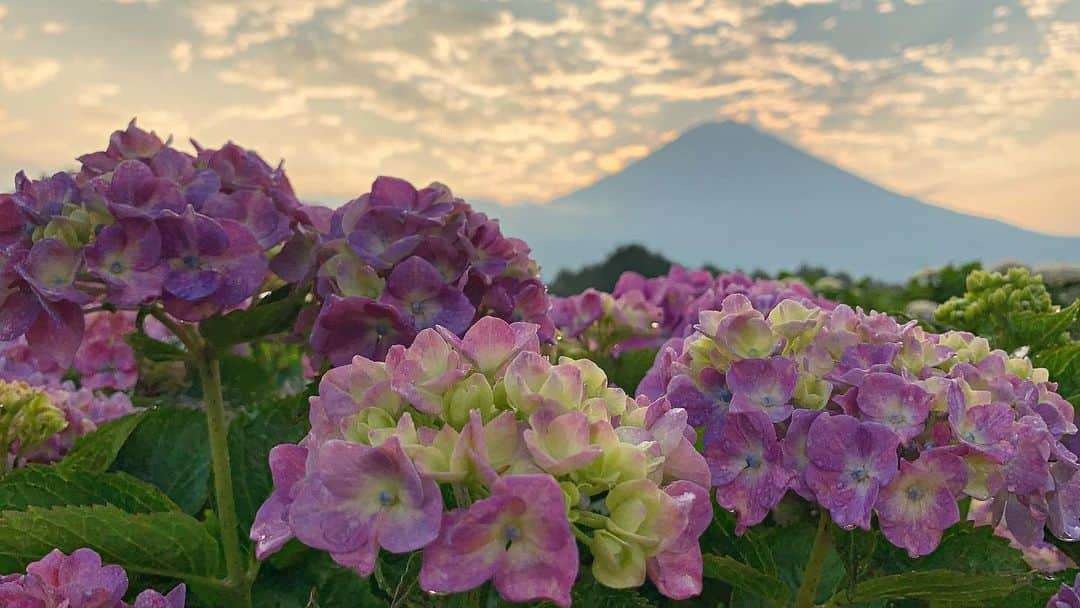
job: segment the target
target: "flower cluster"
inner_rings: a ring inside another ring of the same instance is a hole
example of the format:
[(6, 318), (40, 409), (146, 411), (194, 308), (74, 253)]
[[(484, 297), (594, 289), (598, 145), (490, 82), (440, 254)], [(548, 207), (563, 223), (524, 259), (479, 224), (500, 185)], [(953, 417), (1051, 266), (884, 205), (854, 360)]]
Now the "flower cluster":
[[(1055, 304), (1040, 275), (1031, 273), (1024, 267), (1012, 267), (1004, 273), (976, 270), (966, 277), (964, 296), (953, 296), (935, 311), (934, 317), (938, 322), (982, 336), (994, 336), (1000, 347), (1011, 350), (1025, 346), (1036, 346), (1030, 341), (1032, 337), (1020, 331), (1022, 324), (1015, 323), (1018, 315), (1041, 314), (1051, 314), (1061, 309)], [(1055, 333), (1039, 336), (1042, 348), (1070, 343), (1070, 334), (1066, 329)]]
[(282, 169), (269, 167), (258, 155), (231, 143), (217, 150), (197, 147), (195, 156), (179, 151), (153, 133), (140, 130), (133, 122), (126, 130), (113, 133), (107, 150), (81, 156), (82, 169), (76, 174), (61, 173), (36, 181), (19, 172), (13, 193), (0, 195), (0, 318), (0, 340), (11, 341), (24, 336), (37, 355), (50, 358), (63, 368), (68, 367), (81, 343), (84, 330), (83, 306), (105, 302), (125, 309), (159, 299), (170, 314), (181, 320), (197, 321), (240, 304), (257, 292), (267, 275), (268, 251), (286, 241), (295, 226), (318, 223), (322, 214), (299, 203)]
[(1057, 394), (1044, 369), (1034, 369), (1029, 360), (990, 350), (987, 341), (959, 331), (934, 336), (913, 322), (901, 325), (889, 316), (839, 306), (830, 311), (792, 300), (780, 302), (766, 317), (745, 296), (734, 294), (724, 300), (719, 310), (701, 312), (696, 331), (679, 350), (671, 346), (659, 355), (644, 393), (658, 398), (662, 394), (689, 413), (690, 424), (704, 428), (704, 451), (719, 504), (736, 512), (740, 529), (761, 522), (789, 489), (827, 509), (838, 526), (870, 528), (873, 513), (885, 537), (917, 557), (935, 549), (943, 531), (960, 519), (957, 501), (963, 496), (993, 501), (993, 523), (1003, 525), (1021, 544), (1042, 540), (1044, 526), (1061, 539), (1080, 539), (1080, 479), (1076, 455), (1063, 444), (1077, 432), (1072, 406)]
[(400, 178), (380, 177), (374, 183), (371, 191), (335, 210), (327, 231), (321, 234), (300, 231), (286, 244), (275, 270), (289, 281), (302, 281), (306, 268), (315, 269), (316, 291), (323, 302), (310, 330), (312, 350), (335, 365), (347, 364), (355, 354), (382, 361), (393, 344), (409, 344), (419, 331), (439, 325), (459, 336), (477, 319), (488, 315), (511, 321), (525, 321), (539, 324), (541, 340), (550, 340), (553, 334), (546, 288), (538, 277), (538, 268), (523, 240), (503, 237), (497, 222), (474, 210), (438, 182), (419, 190)]
[(768, 314), (780, 301), (793, 299), (807, 305), (813, 304), (826, 309), (832, 308), (835, 304), (815, 296), (807, 286), (797, 279), (772, 280), (768, 279), (755, 280), (742, 273), (721, 273), (714, 278), (707, 270), (690, 271), (674, 265), (667, 276), (646, 279), (635, 272), (625, 272), (617, 282), (613, 294), (617, 298), (639, 290), (646, 300), (662, 309), (662, 336), (667, 337), (683, 337), (691, 333), (701, 310), (716, 310), (728, 295), (743, 294), (749, 299), (753, 307), (764, 314)]
[(93, 431), (101, 424), (134, 412), (134, 408), (127, 394), (118, 392), (107, 396), (85, 388), (77, 389), (68, 382), (46, 386), (32, 386), (24, 382), (0, 381), (0, 471), (31, 462), (52, 462), (60, 459), (72, 446), (76, 439)]
[(715, 310), (727, 296), (738, 293), (747, 296), (756, 309), (767, 315), (781, 300), (794, 299), (808, 305), (831, 308), (834, 304), (813, 294), (808, 287), (796, 279), (774, 280), (755, 280), (741, 273), (718, 274), (715, 278), (706, 270), (687, 270), (674, 264), (667, 275), (648, 279), (635, 272), (622, 273), (611, 295), (591, 289), (575, 296), (553, 299), (552, 317), (559, 332), (561, 347), (569, 353), (605, 353), (617, 357), (622, 352), (642, 348), (657, 348), (670, 338), (675, 344), (691, 332), (701, 310)]
[(311, 433), (298, 445), (278, 445), (269, 456), (275, 491), (259, 510), (251, 535), (259, 558), (265, 558), (294, 537), (364, 575), (372, 573), (380, 548), (396, 553), (423, 550), (420, 586), (430, 593), (463, 592), (491, 580), (501, 595), (511, 601), (548, 600), (567, 607), (579, 564), (578, 541), (591, 549), (594, 577), (612, 587), (640, 586), (648, 576), (665, 595), (682, 599), (701, 592), (702, 559), (697, 540), (711, 520), (708, 466), (693, 446), (694, 432), (686, 423), (686, 412), (663, 401), (634, 400), (609, 385), (603, 372), (591, 361), (562, 358), (555, 366), (539, 353), (538, 325), (483, 317), (461, 337), (443, 327), (421, 330), (411, 346), (392, 345), (381, 363), (361, 356), (324, 374), (318, 396), (311, 399)]
[(115, 565), (102, 565), (101, 557), (91, 549), (81, 548), (67, 555), (55, 549), (42, 559), (27, 566), (25, 574), (0, 575), (0, 605), (15, 608), (181, 608), (185, 607), (186, 589), (182, 583), (166, 595), (149, 589), (140, 593), (132, 605), (122, 600), (128, 589), (127, 575), (122, 567)]
[(621, 352), (657, 346), (662, 339), (660, 324), (663, 318), (663, 312), (658, 306), (646, 300), (641, 291), (631, 290), (617, 297), (591, 288), (580, 294), (563, 298), (552, 298), (552, 319), (558, 331), (560, 351), (575, 355), (599, 353), (609, 353), (616, 358)]
[(136, 313), (129, 311), (112, 312), (100, 311), (88, 314), (85, 318), (85, 330), (82, 342), (75, 355), (74, 368), (79, 374), (79, 384), (81, 388), (96, 390), (128, 390), (134, 387), (138, 378), (138, 371), (135, 352), (123, 338), (135, 332)]
[(1076, 580), (1072, 586), (1063, 585), (1058, 592), (1047, 603), (1046, 608), (1080, 608), (1080, 575), (1078, 575)]

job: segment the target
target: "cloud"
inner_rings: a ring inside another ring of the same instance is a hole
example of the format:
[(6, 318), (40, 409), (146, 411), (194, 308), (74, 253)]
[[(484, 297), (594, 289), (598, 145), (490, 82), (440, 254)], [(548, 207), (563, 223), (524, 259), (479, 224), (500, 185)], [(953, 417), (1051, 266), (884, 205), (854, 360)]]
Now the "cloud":
[(606, 172), (612, 173), (620, 170), (630, 161), (638, 159), (648, 155), (651, 150), (647, 145), (635, 144), (618, 148), (597, 158), (596, 163), (597, 167)]
[(34, 90), (52, 79), (60, 72), (60, 63), (56, 60), (45, 58), (36, 58), (20, 60), (0, 57), (0, 87), (12, 93), (19, 93)]
[[(0, 48), (0, 81), (7, 115), (36, 126), (47, 118), (66, 133), (108, 132), (136, 113), (146, 125), (215, 141), (233, 138), (272, 157), (285, 156), (297, 190), (334, 198), (356, 195), (379, 173), (394, 172), (418, 181), (439, 179), (465, 195), (506, 202), (546, 200), (616, 170), (700, 121), (728, 118), (750, 121), (873, 180), (950, 205), (970, 205), (981, 189), (1020, 162), (1036, 140), (1080, 130), (1071, 118), (1080, 108), (1080, 26), (1064, 0), (692, 0), (518, 0), (439, 2), (428, 0), (134, 0), (141, 7), (109, 8), (116, 17), (91, 28), (86, 15), (103, 7), (72, 6), (65, 38), (82, 53), (53, 47), (39, 22), (23, 23), (8, 15)], [(16, 132), (1, 144), (31, 159), (66, 158), (58, 140)], [(1074, 201), (1058, 190), (1017, 180), (999, 189), (1065, 205)], [(61, 64), (70, 95), (17, 96), (9, 93), (56, 81)], [(141, 31), (170, 32), (152, 53), (118, 55), (111, 49), (145, 45)], [(992, 201), (985, 213), (1013, 214), (1003, 196), (977, 195)], [(996, 158), (953, 172), (957, 159)], [(1060, 174), (1060, 167), (1047, 166), (1038, 175)], [(172, 82), (161, 74), (185, 72)], [(150, 124), (150, 117), (177, 123)]]
[(62, 22), (49, 20), (42, 23), (41, 30), (44, 34), (55, 35), (61, 34), (67, 32), (69, 28), (68, 24)]
[(193, 61), (192, 44), (186, 41), (182, 41), (175, 44), (170, 51), (169, 56), (179, 72), (187, 72), (191, 67)]

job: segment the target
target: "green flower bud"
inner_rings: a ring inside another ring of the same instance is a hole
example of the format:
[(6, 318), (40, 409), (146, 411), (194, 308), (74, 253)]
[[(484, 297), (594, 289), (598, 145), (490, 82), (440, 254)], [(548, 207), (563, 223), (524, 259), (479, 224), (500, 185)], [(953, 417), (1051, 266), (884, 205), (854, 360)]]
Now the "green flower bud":
[(461, 429), (470, 419), (470, 410), (478, 410), (484, 422), (490, 421), (498, 412), (495, 406), (495, 398), (493, 389), (485, 376), (480, 373), (474, 373), (451, 387), (444, 397), (444, 412), (445, 418), (454, 428)]
[(624, 540), (605, 530), (597, 530), (594, 535), (590, 546), (593, 557), (592, 572), (598, 582), (612, 588), (633, 588), (643, 584), (646, 576), (646, 555), (640, 546)]

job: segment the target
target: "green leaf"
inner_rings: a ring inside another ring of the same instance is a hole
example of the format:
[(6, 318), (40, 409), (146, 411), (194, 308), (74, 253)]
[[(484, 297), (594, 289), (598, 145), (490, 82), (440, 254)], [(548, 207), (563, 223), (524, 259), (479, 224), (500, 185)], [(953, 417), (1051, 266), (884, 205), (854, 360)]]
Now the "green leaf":
[(253, 588), (253, 605), (263, 608), (306, 608), (310, 606), (319, 608), (384, 607), (389, 604), (374, 595), (371, 588), (371, 578), (360, 577), (355, 571), (336, 565), (325, 552), (304, 548), (302, 557), (293, 565), (287, 568), (276, 569), (264, 563)]
[(579, 606), (591, 608), (653, 608), (656, 604), (633, 589), (614, 589), (597, 582), (587, 570), (583, 568), (571, 592), (572, 606)]
[(936, 602), (947, 602), (952, 605), (966, 605), (983, 606), (988, 601), (1008, 595), (1021, 584), (1016, 578), (992, 574), (971, 574), (950, 570), (928, 570), (880, 577), (864, 581), (856, 585), (849, 598), (847, 592), (840, 592), (830, 600), (830, 605), (843, 605), (901, 598), (930, 600)]
[(1020, 312), (1007, 320), (1011, 328), (1013, 336), (1019, 344), (1029, 346), (1034, 353), (1042, 349), (1059, 345), (1068, 340), (1069, 334), (1080, 332), (1080, 299), (1071, 305), (1055, 313)]
[(183, 361), (188, 360), (188, 354), (182, 349), (175, 345), (150, 338), (144, 333), (139, 332), (126, 335), (125, 340), (132, 348), (138, 356), (154, 362)]
[(126, 513), (114, 506), (68, 506), (49, 509), (32, 508), (26, 511), (0, 513), (0, 572), (20, 572), (29, 563), (37, 560), (55, 548), (68, 553), (82, 547), (89, 547), (101, 554), (103, 562), (121, 565), (130, 572), (182, 579), (191, 576), (215, 576), (219, 574), (219, 545), (199, 521), (180, 512), (137, 514)]
[(284, 443), (297, 443), (308, 430), (307, 411), (308, 393), (303, 393), (262, 406), (244, 418), (235, 419), (230, 426), (228, 440), (238, 519), (244, 538), (252, 523), (256, 512), (272, 491), (272, 483), (268, 463), (268, 454), (272, 447)]
[(727, 556), (705, 555), (703, 559), (705, 577), (721, 580), (728, 584), (734, 589), (749, 593), (767, 600), (772, 604), (778, 606), (786, 606), (791, 594), (790, 590), (786, 584), (776, 577), (764, 573), (732, 558)]
[(752, 528), (745, 531), (741, 536), (735, 534), (735, 515), (714, 505), (714, 518), (701, 540), (703, 552), (732, 556), (744, 563), (766, 574), (775, 575), (777, 571), (777, 566), (770, 549), (765, 543), (761, 533), (763, 528)]
[(145, 412), (144, 418), (121, 449), (113, 468), (127, 473), (159, 487), (187, 513), (194, 514), (201, 511), (208, 498), (210, 474), (210, 460), (207, 427), (204, 413), (198, 410), (170, 407), (165, 407)]
[(657, 350), (647, 348), (623, 352), (619, 357), (608, 363), (606, 371), (611, 382), (624, 390), (630, 395), (636, 394), (636, 390), (641, 381), (652, 366), (656, 356)]
[(53, 466), (29, 466), (11, 472), (0, 479), (0, 511), (24, 511), (31, 507), (44, 508), (62, 506), (111, 505), (128, 512), (140, 513), (179, 511), (179, 507), (156, 487), (123, 473), (101, 473), (71, 470)]
[(209, 342), (220, 348), (251, 342), (272, 335), (290, 330), (295, 319), (303, 303), (303, 293), (282, 299), (260, 304), (250, 309), (238, 310), (222, 315), (212, 317), (200, 323), (200, 332)]
[(124, 443), (142, 420), (143, 413), (138, 412), (102, 424), (95, 431), (77, 439), (73, 447), (57, 466), (66, 469), (94, 472), (104, 472), (112, 465)]
[(1074, 342), (1059, 348), (1041, 350), (1033, 353), (1032, 358), (1033, 364), (1038, 367), (1045, 367), (1049, 372), (1050, 380), (1059, 383), (1058, 393), (1070, 401), (1075, 408), (1080, 406), (1077, 396), (1080, 391), (1080, 342)]

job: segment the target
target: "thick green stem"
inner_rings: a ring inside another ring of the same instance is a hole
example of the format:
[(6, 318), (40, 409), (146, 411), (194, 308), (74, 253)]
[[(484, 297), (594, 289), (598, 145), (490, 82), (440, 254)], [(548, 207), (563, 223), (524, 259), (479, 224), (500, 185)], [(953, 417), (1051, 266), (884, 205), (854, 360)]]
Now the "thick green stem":
[(830, 528), (831, 522), (828, 511), (822, 509), (814, 541), (796, 598), (795, 604), (796, 608), (812, 608), (815, 603), (816, 595), (823, 571), (827, 555), (832, 542), (832, 536)]
[(228, 585), (235, 593), (241, 608), (251, 607), (250, 586), (238, 533), (238, 524), (227, 439), (227, 423), (223, 399), (219, 361), (209, 348), (197, 355), (196, 364), (200, 378), (206, 410), (215, 496), (216, 512), (221, 530)]

